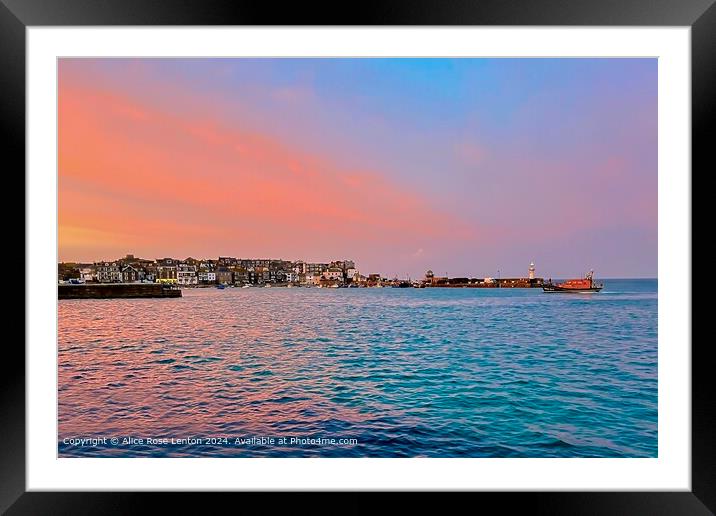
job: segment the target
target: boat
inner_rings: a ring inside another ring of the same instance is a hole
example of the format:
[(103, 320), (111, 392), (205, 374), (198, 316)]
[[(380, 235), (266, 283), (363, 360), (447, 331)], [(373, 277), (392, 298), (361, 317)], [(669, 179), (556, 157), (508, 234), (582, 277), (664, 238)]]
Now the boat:
[(246, 284), (241, 287), (242, 288), (251, 288), (251, 285), (250, 284)]
[(553, 284), (551, 280), (546, 284), (543, 285), (543, 291), (549, 293), (587, 293), (598, 292), (603, 288), (603, 284), (594, 282), (593, 277), (593, 270), (590, 270), (582, 279), (571, 279), (561, 283)]
[(217, 284), (216, 287), (218, 289), (225, 289), (226, 287), (226, 285), (224, 284)]

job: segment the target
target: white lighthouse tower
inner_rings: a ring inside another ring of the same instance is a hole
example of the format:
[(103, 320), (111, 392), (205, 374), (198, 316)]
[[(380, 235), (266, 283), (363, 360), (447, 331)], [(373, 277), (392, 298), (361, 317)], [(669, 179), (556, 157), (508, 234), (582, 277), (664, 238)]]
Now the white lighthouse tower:
[(529, 280), (534, 280), (535, 278), (535, 264), (532, 262), (529, 267), (528, 272), (529, 270), (528, 276)]

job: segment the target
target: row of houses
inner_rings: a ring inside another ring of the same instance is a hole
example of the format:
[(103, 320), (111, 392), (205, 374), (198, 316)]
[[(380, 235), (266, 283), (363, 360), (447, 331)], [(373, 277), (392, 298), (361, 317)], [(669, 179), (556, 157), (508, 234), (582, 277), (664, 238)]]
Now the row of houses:
[(320, 282), (350, 283), (360, 276), (352, 260), (340, 260), (324, 263), (312, 263), (301, 261), (289, 261), (278, 259), (242, 259), (230, 257), (220, 257), (215, 260), (210, 260), (162, 258), (154, 260), (142, 259), (129, 255), (117, 260), (91, 263), (58, 263), (58, 282), (101, 283), (119, 283), (152, 282), (166, 283), (188, 286), (218, 284), (233, 285), (275, 283), (322, 284)]

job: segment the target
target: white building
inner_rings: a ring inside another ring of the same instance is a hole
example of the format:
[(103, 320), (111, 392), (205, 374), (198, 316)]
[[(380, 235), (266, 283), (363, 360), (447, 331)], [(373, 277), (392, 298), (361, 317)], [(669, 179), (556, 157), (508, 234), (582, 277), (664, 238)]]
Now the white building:
[(131, 265), (126, 265), (122, 270), (122, 281), (125, 283), (131, 283), (139, 281), (140, 279), (139, 271)]
[(216, 274), (214, 271), (210, 271), (200, 270), (198, 273), (198, 282), (205, 283), (215, 283), (216, 281)]
[(343, 271), (338, 268), (329, 268), (328, 270), (324, 271), (322, 275), (324, 279), (331, 280), (339, 280), (339, 281), (343, 279)]
[(84, 282), (90, 282), (94, 280), (95, 278), (95, 274), (92, 268), (81, 268), (80, 271), (80, 280)]
[(532, 262), (529, 267), (528, 272), (528, 277), (530, 280), (534, 280), (535, 278), (535, 264)]
[(182, 285), (198, 285), (198, 280), (196, 266), (192, 265), (182, 264), (177, 265), (177, 284)]
[(304, 269), (307, 274), (320, 274), (325, 271), (329, 268), (329, 264), (325, 263), (304, 263)]
[(122, 281), (122, 274), (119, 265), (115, 262), (105, 262), (96, 264), (96, 277), (98, 282), (103, 283), (118, 283)]
[(293, 269), (296, 274), (304, 274), (307, 272), (306, 269), (306, 263), (300, 260), (294, 263), (294, 267)]

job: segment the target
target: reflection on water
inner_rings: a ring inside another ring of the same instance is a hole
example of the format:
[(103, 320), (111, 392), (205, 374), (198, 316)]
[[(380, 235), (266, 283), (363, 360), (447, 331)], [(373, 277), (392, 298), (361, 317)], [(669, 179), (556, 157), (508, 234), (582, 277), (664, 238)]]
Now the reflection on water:
[[(538, 289), (193, 289), (177, 299), (64, 300), (59, 302), (59, 456), (307, 456), (574, 457), (657, 456), (657, 304), (655, 280), (610, 280), (601, 294), (544, 294)], [(203, 444), (73, 446), (63, 442), (69, 437), (199, 438), (228, 437), (232, 441)], [(357, 445), (236, 445), (233, 439), (254, 437), (356, 438)]]

